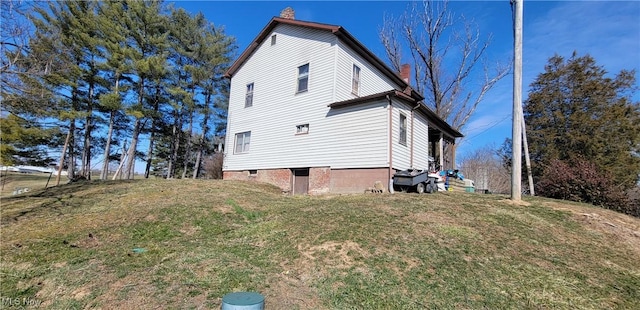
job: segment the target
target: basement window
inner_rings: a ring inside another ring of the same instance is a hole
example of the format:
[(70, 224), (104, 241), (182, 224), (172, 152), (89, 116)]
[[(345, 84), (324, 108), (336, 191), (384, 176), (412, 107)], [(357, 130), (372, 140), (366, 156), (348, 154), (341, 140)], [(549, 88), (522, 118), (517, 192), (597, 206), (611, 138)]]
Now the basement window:
[(249, 176), (255, 177), (257, 174), (257, 170), (249, 170)]
[(308, 134), (309, 130), (309, 124), (301, 124), (296, 126), (296, 134)]

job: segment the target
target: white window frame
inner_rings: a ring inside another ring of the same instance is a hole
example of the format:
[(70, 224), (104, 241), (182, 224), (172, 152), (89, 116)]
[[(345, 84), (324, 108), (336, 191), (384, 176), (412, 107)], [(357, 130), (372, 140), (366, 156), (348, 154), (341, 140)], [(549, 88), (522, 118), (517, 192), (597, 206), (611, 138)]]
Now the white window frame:
[(251, 107), (253, 104), (254, 85), (253, 81), (252, 83), (248, 83), (246, 86), (245, 104), (245, 108)]
[(249, 152), (251, 137), (251, 131), (247, 131), (247, 132), (236, 133), (235, 136), (234, 150), (234, 154), (238, 154), (247, 153)]
[(309, 124), (308, 123), (304, 124), (296, 125), (296, 135), (308, 134), (309, 132)]
[(352, 75), (352, 94), (357, 95), (359, 95), (360, 77), (361, 68), (355, 64), (353, 64)]
[(404, 113), (400, 113), (399, 116), (399, 143), (406, 146), (407, 142), (407, 117)]
[[(309, 72), (310, 68), (309, 63), (300, 66), (298, 66), (298, 74), (296, 92), (297, 93), (307, 92), (309, 87)], [(306, 80), (305, 87), (304, 89), (301, 89), (301, 82)], [(301, 71), (306, 67), (306, 72)]]

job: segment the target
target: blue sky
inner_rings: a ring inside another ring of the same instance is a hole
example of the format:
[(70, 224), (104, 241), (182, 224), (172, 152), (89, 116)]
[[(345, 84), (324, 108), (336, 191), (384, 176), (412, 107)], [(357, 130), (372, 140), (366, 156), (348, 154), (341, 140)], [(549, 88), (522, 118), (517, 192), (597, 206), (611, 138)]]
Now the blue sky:
[[(623, 69), (640, 69), (640, 1), (544, 1), (524, 0), (523, 37), (523, 99), (526, 99), (529, 85), (543, 69), (549, 58), (556, 54), (569, 58), (575, 49), (579, 56), (589, 54), (594, 57), (597, 63), (613, 74)], [(342, 26), (381, 59), (387, 61), (379, 35), (385, 16), (400, 16), (411, 2), (403, 1), (174, 1), (176, 7), (181, 7), (193, 14), (202, 12), (210, 22), (224, 27), (227, 34), (235, 37), (238, 47), (237, 56), (241, 53), (273, 16), (278, 16), (281, 10), (288, 6), (294, 8), (296, 19), (338, 25)], [(486, 145), (499, 147), (506, 138), (511, 137), (512, 87), (513, 76), (509, 74), (487, 94), (468, 124), (462, 131), (465, 136), (459, 143), (458, 158)], [(492, 36), (492, 42), (487, 54), (490, 60), (506, 63), (513, 58), (513, 36), (511, 8), (509, 0), (496, 1), (451, 1), (449, 5), (451, 12), (473, 20), (478, 26), (482, 37)], [(635, 99), (640, 101), (640, 96), (636, 94)]]

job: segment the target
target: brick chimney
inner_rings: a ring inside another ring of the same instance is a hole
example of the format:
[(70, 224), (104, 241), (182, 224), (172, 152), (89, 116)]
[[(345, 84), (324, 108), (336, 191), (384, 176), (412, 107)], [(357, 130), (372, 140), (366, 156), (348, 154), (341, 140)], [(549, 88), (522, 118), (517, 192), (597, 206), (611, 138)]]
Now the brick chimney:
[(295, 11), (290, 7), (288, 7), (281, 11), (280, 16), (282, 18), (294, 20), (295, 18)]
[(401, 67), (400, 77), (408, 84), (410, 84), (410, 74), (411, 68), (410, 64), (402, 64)]

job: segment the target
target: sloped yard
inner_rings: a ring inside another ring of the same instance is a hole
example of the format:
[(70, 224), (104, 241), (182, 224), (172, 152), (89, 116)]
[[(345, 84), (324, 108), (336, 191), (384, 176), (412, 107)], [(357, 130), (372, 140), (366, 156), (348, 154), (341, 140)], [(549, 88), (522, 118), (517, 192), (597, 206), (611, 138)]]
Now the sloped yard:
[(77, 308), (128, 309), (151, 308), (219, 308), (223, 294), (235, 291), (258, 291), (266, 297), (266, 309), (363, 309), (488, 308), (631, 309), (640, 303), (640, 219), (589, 206), (537, 198), (514, 204), (504, 196), (452, 192), (423, 195), (399, 193), (309, 197), (285, 196), (271, 186), (253, 183), (193, 180), (140, 180), (108, 182), (81, 182), (1, 199), (1, 295), (4, 302), (26, 301), (50, 309)]

